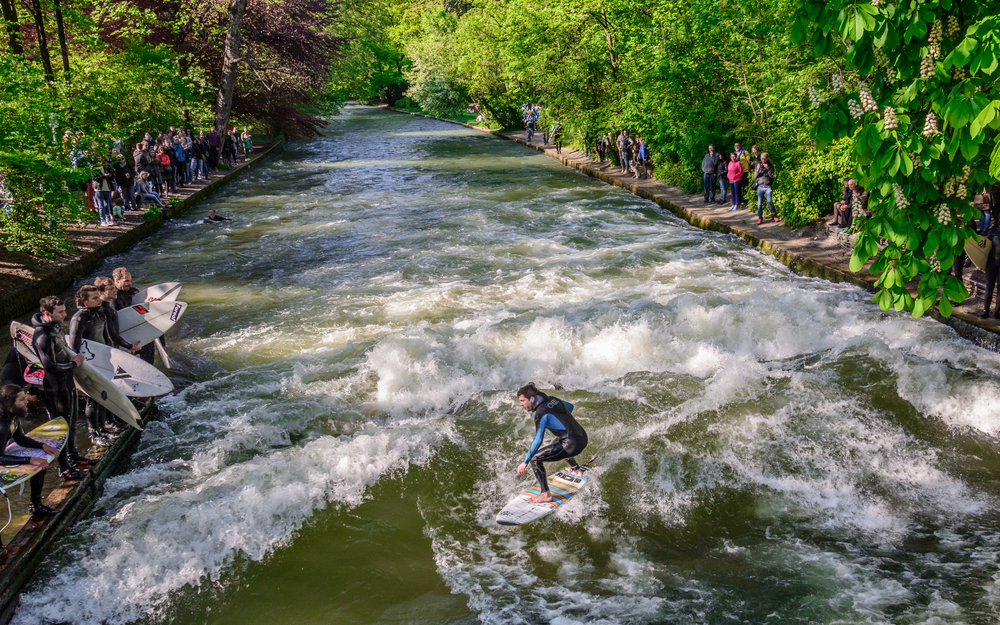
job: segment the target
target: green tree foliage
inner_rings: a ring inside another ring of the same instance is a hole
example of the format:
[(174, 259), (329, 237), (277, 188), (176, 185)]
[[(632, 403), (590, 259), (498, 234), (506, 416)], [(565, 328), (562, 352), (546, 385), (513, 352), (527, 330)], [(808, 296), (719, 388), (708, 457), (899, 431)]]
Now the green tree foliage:
[[(795, 41), (808, 42), (817, 53), (826, 54), (842, 49), (849, 73), (835, 73), (818, 84), (812, 99), (822, 103), (814, 132), (820, 143), (852, 136), (856, 178), (870, 191), (872, 218), (863, 223), (851, 261), (852, 270), (858, 271), (871, 259), (870, 272), (878, 277), (875, 301), (884, 309), (908, 310), (918, 317), (936, 303), (944, 316), (951, 315), (952, 305), (967, 298), (965, 286), (949, 272), (966, 241), (975, 235), (967, 222), (978, 216), (970, 197), (1000, 172), (995, 130), (1000, 126), (1000, 90), (997, 79), (1000, 68), (1000, 3), (947, 0), (898, 3), (875, 0), (870, 4), (841, 1), (800, 0), (793, 27)], [(917, 282), (914, 295), (909, 291), (913, 281)], [(994, 153), (991, 173), (989, 154)]]
[(331, 84), (333, 97), (341, 101), (352, 100), (369, 103), (381, 100), (392, 103), (401, 98), (408, 86), (405, 75), (411, 69), (412, 63), (405, 50), (405, 45), (419, 25), (420, 16), (410, 2), (397, 0), (346, 0), (340, 4), (340, 18), (333, 32), (346, 40), (339, 60), (331, 69)]

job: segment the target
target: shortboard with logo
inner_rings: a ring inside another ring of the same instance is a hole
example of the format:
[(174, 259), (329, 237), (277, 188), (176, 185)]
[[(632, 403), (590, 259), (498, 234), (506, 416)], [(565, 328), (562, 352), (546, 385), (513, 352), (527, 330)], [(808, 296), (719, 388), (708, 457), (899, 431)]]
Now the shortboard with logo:
[(980, 236), (978, 243), (971, 236), (964, 245), (964, 251), (976, 267), (984, 271), (992, 248), (992, 241), (988, 238), (984, 236)]
[[(110, 379), (87, 362), (85, 357), (83, 365), (72, 370), (76, 386), (100, 405), (106, 408), (133, 427), (141, 430), (140, 416), (134, 405)], [(11, 322), (10, 333), (17, 351), (31, 363), (40, 364), (38, 357), (35, 353), (32, 344), (33, 329), (18, 322)], [(72, 350), (67, 348), (71, 355), (75, 355)]]
[[(64, 419), (58, 418), (47, 422), (27, 433), (27, 437), (48, 445), (61, 451), (66, 442), (68, 434), (68, 424)], [(40, 468), (30, 464), (0, 467), (0, 486), (6, 490), (23, 482), (37, 473)], [(4, 454), (14, 456), (45, 458), (49, 463), (56, 458), (41, 449), (26, 448), (11, 442), (6, 448)]]
[(548, 476), (548, 485), (553, 498), (553, 502), (536, 504), (529, 501), (529, 497), (540, 494), (540, 486), (537, 481), (529, 488), (517, 496), (500, 511), (496, 518), (496, 522), (501, 525), (522, 525), (547, 516), (570, 501), (588, 482), (587, 469), (583, 466), (584, 476), (578, 476), (572, 473), (567, 469), (563, 469), (552, 475)]
[(167, 376), (154, 366), (127, 352), (97, 342), (83, 339), (79, 353), (84, 356), (85, 360), (97, 369), (127, 396), (134, 397), (157, 397), (173, 391), (173, 385)]
[(119, 332), (123, 339), (130, 343), (139, 342), (141, 347), (161, 336), (179, 320), (187, 308), (187, 303), (175, 301), (160, 301), (138, 304), (118, 310)]

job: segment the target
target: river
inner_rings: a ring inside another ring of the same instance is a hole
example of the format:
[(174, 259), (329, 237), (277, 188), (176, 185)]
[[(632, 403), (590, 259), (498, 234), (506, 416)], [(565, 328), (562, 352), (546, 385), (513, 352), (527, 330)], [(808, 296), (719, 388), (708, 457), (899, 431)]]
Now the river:
[[(126, 264), (140, 286), (180, 279), (189, 309), (168, 338), (179, 391), (161, 400), (161, 418), (147, 427), (129, 473), (111, 479), (94, 512), (50, 555), (22, 598), (14, 623), (241, 625), (248, 623), (995, 623), (1000, 613), (1000, 420), (1000, 359), (933, 321), (880, 311), (859, 288), (801, 276), (731, 236), (697, 230), (649, 202), (589, 178), (521, 146), (444, 122), (348, 106), (319, 139), (290, 144), (260, 167), (129, 252), (104, 263), (94, 276)], [(590, 486), (551, 518), (517, 529), (494, 524), (496, 512), (527, 482), (514, 472), (533, 434), (532, 418), (515, 403), (514, 390), (531, 380), (572, 403), (592, 442), (581, 458), (598, 455)], [(209, 207), (235, 220), (221, 225), (197, 224)]]

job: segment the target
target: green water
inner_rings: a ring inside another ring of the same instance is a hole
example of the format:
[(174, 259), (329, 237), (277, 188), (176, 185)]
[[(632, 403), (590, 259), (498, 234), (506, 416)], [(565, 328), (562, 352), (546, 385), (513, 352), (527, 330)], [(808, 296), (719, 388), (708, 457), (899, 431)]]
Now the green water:
[[(1000, 613), (998, 513), (1000, 358), (957, 337), (943, 324), (881, 312), (856, 288), (803, 278), (733, 238), (692, 228), (651, 204), (567, 169), (523, 147), (445, 123), (353, 106), (334, 119), (325, 137), (288, 146), (269, 162), (125, 255), (109, 260), (95, 275), (125, 264), (140, 286), (181, 279), (188, 312), (167, 338), (179, 391), (161, 401), (162, 418), (147, 429), (131, 471), (110, 481), (93, 515), (51, 554), (25, 596), (14, 622), (230, 624), (296, 623), (995, 623)], [(572, 403), (592, 442), (583, 458), (600, 453), (590, 486), (549, 519), (519, 529), (495, 525), (495, 513), (527, 482), (513, 473), (534, 434), (530, 417), (517, 406), (513, 391), (530, 380)], [(223, 225), (196, 224), (209, 207), (235, 219)]]

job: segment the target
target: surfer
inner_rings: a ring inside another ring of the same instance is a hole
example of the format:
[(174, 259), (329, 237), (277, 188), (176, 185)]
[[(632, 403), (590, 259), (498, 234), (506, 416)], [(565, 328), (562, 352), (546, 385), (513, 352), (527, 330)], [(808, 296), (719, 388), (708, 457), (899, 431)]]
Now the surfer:
[[(11, 440), (22, 447), (32, 449), (41, 449), (53, 456), (60, 454), (57, 449), (28, 437), (22, 431), (20, 421), (27, 413), (27, 396), (19, 385), (4, 385), (0, 390), (0, 450), (5, 450)], [(0, 455), (0, 464), (7, 466), (30, 464), (41, 469), (29, 478), (30, 490), (29, 510), (32, 516), (40, 517), (58, 514), (61, 510), (42, 504), (41, 496), (48, 462), (45, 458), (22, 456), (14, 456), (4, 453)]]
[(232, 219), (220, 216), (217, 216), (214, 209), (209, 209), (208, 214), (208, 220), (213, 222), (226, 221), (230, 221)]
[[(116, 311), (132, 306), (132, 297), (140, 291), (132, 285), (132, 277), (129, 271), (124, 267), (118, 267), (112, 271), (112, 278), (115, 286), (118, 290), (114, 300), (113, 306)], [(153, 364), (154, 360), (155, 348), (154, 344), (150, 342), (138, 351), (137, 356), (149, 364)], [(152, 297), (146, 299), (147, 302), (158, 301), (158, 298)]]
[(64, 479), (80, 479), (85, 475), (75, 467), (93, 464), (81, 456), (75, 446), (75, 427), (78, 408), (78, 397), (73, 378), (73, 368), (83, 365), (84, 359), (80, 353), (70, 357), (61, 324), (66, 318), (65, 304), (57, 296), (45, 296), (40, 301), (40, 312), (32, 317), (33, 332), (32, 346), (44, 370), (42, 399), (51, 420), (62, 416), (69, 426), (67, 442), (59, 456), (60, 474)]
[(140, 347), (139, 340), (130, 344), (120, 335), (117, 314), (114, 304), (118, 290), (111, 278), (105, 277), (97, 277), (94, 282), (94, 286), (98, 289), (102, 303), (101, 310), (105, 318), (104, 343), (134, 353), (138, 351)]
[[(102, 344), (106, 342), (107, 321), (103, 308), (101, 293), (97, 286), (84, 285), (76, 293), (76, 304), (78, 308), (69, 322), (68, 344), (76, 353), (82, 353), (82, 340), (93, 341)], [(90, 397), (85, 397), (85, 411), (91, 442), (99, 446), (105, 446), (109, 443), (108, 435), (112, 433), (106, 424), (106, 409)]]
[[(529, 463), (539, 484), (540, 494), (529, 498), (530, 503), (544, 503), (553, 501), (549, 488), (544, 463), (566, 459), (573, 473), (582, 477), (583, 470), (574, 458), (586, 447), (588, 440), (586, 432), (570, 413), (573, 409), (572, 404), (551, 396), (546, 395), (537, 389), (533, 382), (519, 389), (517, 394), (520, 405), (528, 412), (534, 412), (534, 419), (536, 430), (535, 436), (523, 462), (517, 467), (517, 475), (523, 475)], [(546, 428), (556, 436), (556, 440), (541, 448)]]

